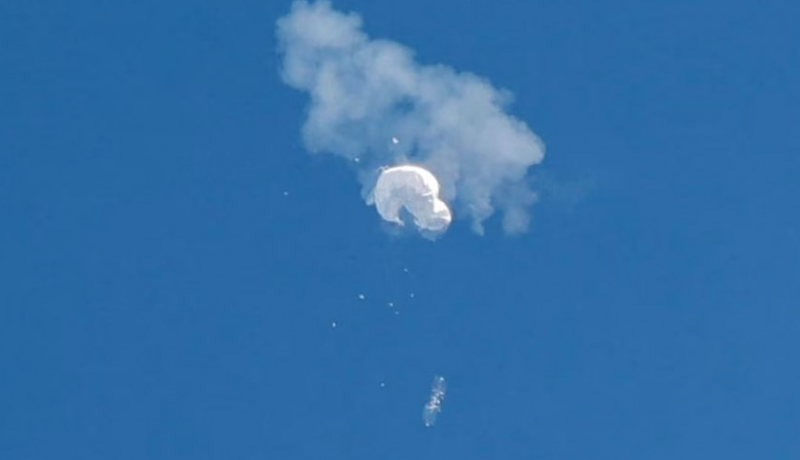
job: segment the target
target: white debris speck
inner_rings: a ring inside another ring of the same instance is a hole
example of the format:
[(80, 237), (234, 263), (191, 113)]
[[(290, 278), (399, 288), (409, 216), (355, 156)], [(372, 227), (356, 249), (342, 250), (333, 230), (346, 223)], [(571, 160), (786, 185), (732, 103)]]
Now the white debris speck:
[(333, 328), (336, 328), (337, 326), (337, 324), (334, 320), (331, 324), (332, 329)]
[(385, 383), (383, 382), (381, 382), (380, 385), (381, 388), (384, 388), (385, 387)]
[(393, 144), (398, 144), (399, 142), (399, 141), (396, 137), (392, 137), (392, 140)]
[(388, 306), (390, 307), (394, 307), (394, 303), (392, 302), (388, 302)]
[(410, 298), (414, 298), (415, 296), (415, 294), (414, 293), (410, 293), (409, 296)]
[(406, 273), (410, 272), (409, 271), (409, 269), (407, 268), (403, 268), (403, 271)]
[(361, 160), (359, 159), (361, 158), (355, 157), (353, 161), (356, 163), (360, 163)]
[(359, 294), (358, 296), (359, 300), (365, 300), (365, 298), (366, 298), (364, 294)]
[(289, 192), (288, 191), (284, 191), (283, 194), (283, 196), (289, 196)]

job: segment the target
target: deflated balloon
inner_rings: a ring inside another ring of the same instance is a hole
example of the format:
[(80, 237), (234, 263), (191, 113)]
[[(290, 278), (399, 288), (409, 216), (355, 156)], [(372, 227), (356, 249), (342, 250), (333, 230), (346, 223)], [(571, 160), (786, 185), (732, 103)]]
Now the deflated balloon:
[(436, 232), (441, 232), (447, 229), (452, 220), (452, 214), (446, 203), (439, 198), (440, 185), (437, 179), (431, 172), (419, 166), (411, 165), (401, 165), (383, 170), (377, 181), (373, 193), (373, 199), (379, 213), (384, 220), (400, 225), (404, 225), (401, 215), (402, 210), (406, 210), (411, 216), (415, 225), (421, 230)]

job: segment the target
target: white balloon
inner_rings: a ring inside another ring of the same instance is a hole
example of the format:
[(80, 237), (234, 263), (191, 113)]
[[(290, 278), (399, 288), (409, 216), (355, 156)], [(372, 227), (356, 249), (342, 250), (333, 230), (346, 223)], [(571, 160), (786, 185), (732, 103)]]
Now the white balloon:
[(373, 199), (379, 213), (383, 219), (401, 226), (405, 224), (401, 218), (401, 212), (404, 208), (413, 218), (414, 223), (419, 229), (434, 232), (441, 232), (447, 229), (452, 220), (452, 214), (446, 203), (439, 196), (440, 187), (437, 179), (431, 172), (422, 167), (414, 165), (400, 165), (383, 170), (377, 181), (373, 193)]

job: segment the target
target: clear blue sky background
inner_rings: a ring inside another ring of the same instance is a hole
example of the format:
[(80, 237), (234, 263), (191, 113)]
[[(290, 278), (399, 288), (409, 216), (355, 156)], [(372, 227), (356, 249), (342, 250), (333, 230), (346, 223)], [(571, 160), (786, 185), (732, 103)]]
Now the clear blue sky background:
[[(488, 77), (517, 95), (513, 111), (545, 139), (549, 155), (536, 174), (547, 183), (529, 235), (503, 237), (495, 219), (481, 238), (459, 223), (439, 242), (387, 236), (374, 209), (363, 205), (352, 169), (339, 158), (306, 154), (299, 138), (307, 98), (280, 83), (274, 21), (288, 11), (289, 1), (6, 1), (0, 2), (0, 459), (48, 459), (797, 459), (800, 454), (800, 184), (800, 5), (791, 1), (397, 1), (340, 0), (333, 6), (362, 13), (371, 36), (394, 39), (415, 49), (422, 63), (443, 63)], [(420, 415), (435, 373), (447, 377), (450, 391), (436, 427), (425, 429)]]

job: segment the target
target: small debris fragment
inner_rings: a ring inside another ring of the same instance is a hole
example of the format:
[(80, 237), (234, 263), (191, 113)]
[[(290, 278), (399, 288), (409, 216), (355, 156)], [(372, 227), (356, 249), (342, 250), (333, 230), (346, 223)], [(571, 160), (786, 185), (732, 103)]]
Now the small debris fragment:
[(358, 296), (359, 300), (365, 300), (365, 298), (366, 298), (364, 294), (359, 294)]

